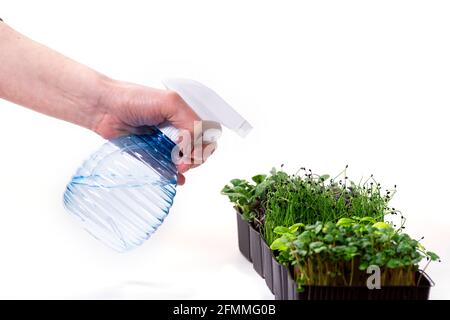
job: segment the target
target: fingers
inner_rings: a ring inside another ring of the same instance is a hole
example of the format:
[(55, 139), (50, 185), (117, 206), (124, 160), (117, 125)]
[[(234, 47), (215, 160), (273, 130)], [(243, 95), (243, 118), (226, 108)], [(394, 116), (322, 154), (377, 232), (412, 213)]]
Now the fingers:
[[(186, 112), (185, 108), (191, 109), (186, 105), (179, 105), (172, 117), (168, 119), (171, 124), (178, 128), (178, 132), (177, 147), (172, 150), (172, 160), (177, 166), (178, 171), (181, 175), (191, 169), (199, 166), (205, 162), (217, 147), (217, 141), (221, 134), (221, 124), (211, 121), (200, 121), (198, 117), (193, 113)], [(185, 182), (184, 175), (180, 180), (180, 185)], [(183, 117), (181, 122), (180, 117)]]
[(217, 143), (213, 143), (205, 144), (194, 146), (194, 149), (191, 151), (189, 156), (184, 156), (176, 164), (179, 172), (184, 173), (191, 169), (198, 167), (202, 164), (213, 154), (217, 147)]
[(208, 144), (215, 143), (221, 137), (222, 129), (220, 123), (213, 121), (203, 120), (194, 125), (194, 132), (192, 132), (194, 137), (194, 141), (201, 140), (197, 143)]
[(217, 147), (217, 143), (222, 131), (220, 123), (213, 121), (202, 121), (189, 105), (176, 93), (172, 91), (167, 91), (167, 107), (163, 112), (165, 119), (179, 130), (178, 135), (177, 146), (172, 153), (172, 160), (177, 165), (178, 171), (182, 174), (193, 168), (197, 167), (205, 162)]
[(201, 138), (205, 144), (217, 141), (221, 134), (221, 126), (218, 122), (206, 120), (202, 120), (190, 106), (174, 91), (166, 90), (166, 97), (160, 108), (160, 112), (164, 119), (180, 130), (187, 130), (190, 134), (192, 140), (196, 143)]
[(196, 146), (194, 146), (194, 150), (192, 150), (191, 155), (191, 168), (198, 166), (205, 162), (212, 154), (216, 149), (217, 148), (217, 144), (218, 143), (215, 142), (207, 144), (204, 143), (200, 145)]
[(177, 180), (177, 184), (180, 185), (184, 185), (185, 183), (185, 176), (183, 174), (179, 173), (178, 172)]

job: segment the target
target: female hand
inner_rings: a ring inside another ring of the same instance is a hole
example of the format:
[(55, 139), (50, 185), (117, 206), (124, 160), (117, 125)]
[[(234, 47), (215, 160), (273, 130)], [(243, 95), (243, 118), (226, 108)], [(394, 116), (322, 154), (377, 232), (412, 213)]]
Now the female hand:
[[(187, 143), (179, 141), (182, 145), (179, 149), (189, 153), (191, 157), (183, 157), (177, 164), (179, 173), (178, 184), (184, 184), (185, 180), (183, 173), (203, 162), (215, 150), (216, 144), (191, 143), (191, 141), (200, 141), (202, 131), (195, 129), (200, 120), (193, 110), (189, 107), (179, 95), (173, 91), (156, 89), (134, 84), (109, 80), (96, 108), (101, 115), (92, 125), (91, 129), (106, 139), (110, 139), (124, 134), (143, 134), (149, 131), (147, 127), (167, 122), (189, 135), (190, 139), (186, 139)], [(195, 148), (200, 148), (200, 157), (196, 156)], [(203, 128), (207, 128), (204, 121)]]

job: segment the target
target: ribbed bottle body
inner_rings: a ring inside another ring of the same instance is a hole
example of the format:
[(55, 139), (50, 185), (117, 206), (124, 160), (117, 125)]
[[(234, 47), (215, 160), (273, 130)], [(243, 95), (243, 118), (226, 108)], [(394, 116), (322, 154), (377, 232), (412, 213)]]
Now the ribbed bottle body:
[(118, 251), (126, 251), (138, 246), (148, 239), (161, 224), (170, 211), (176, 191), (177, 179), (177, 170), (171, 159), (171, 153), (176, 144), (156, 128), (152, 128), (151, 134), (122, 136), (107, 142), (80, 167), (67, 186), (64, 195), (64, 205), (67, 210), (80, 221), (85, 229), (92, 235), (110, 247)]

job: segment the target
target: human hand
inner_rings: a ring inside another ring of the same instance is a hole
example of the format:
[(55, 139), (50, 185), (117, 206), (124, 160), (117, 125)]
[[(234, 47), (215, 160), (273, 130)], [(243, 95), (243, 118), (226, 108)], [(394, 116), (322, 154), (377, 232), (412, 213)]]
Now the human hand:
[[(96, 121), (92, 125), (91, 129), (106, 139), (110, 139), (124, 134), (145, 134), (150, 126), (154, 126), (166, 122), (187, 133), (190, 137), (187, 144), (180, 141), (180, 148), (183, 152), (191, 155), (187, 161), (180, 161), (177, 165), (179, 173), (177, 183), (183, 185), (185, 181), (184, 172), (201, 164), (215, 150), (215, 143), (196, 143), (201, 137), (195, 128), (195, 124), (201, 120), (195, 113), (176, 92), (157, 89), (129, 83), (110, 80), (103, 93), (98, 101)], [(200, 156), (193, 150), (200, 146)], [(194, 145), (189, 143), (194, 140)]]

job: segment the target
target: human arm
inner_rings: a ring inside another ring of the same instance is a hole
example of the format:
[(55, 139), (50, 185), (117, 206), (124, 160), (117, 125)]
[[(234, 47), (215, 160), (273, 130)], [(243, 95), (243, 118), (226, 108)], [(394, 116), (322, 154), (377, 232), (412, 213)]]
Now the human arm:
[[(199, 120), (197, 116), (187, 104), (174, 92), (114, 80), (64, 56), (57, 52), (22, 35), (4, 23), (0, 22), (0, 97), (38, 112), (70, 122), (91, 130), (108, 139), (124, 134), (145, 132), (145, 127), (158, 124), (167, 121), (179, 129), (185, 129), (192, 133), (194, 121)], [(179, 172), (185, 172), (192, 166), (188, 164), (182, 164), (178, 166)], [(184, 177), (180, 175), (179, 183), (184, 183)]]

